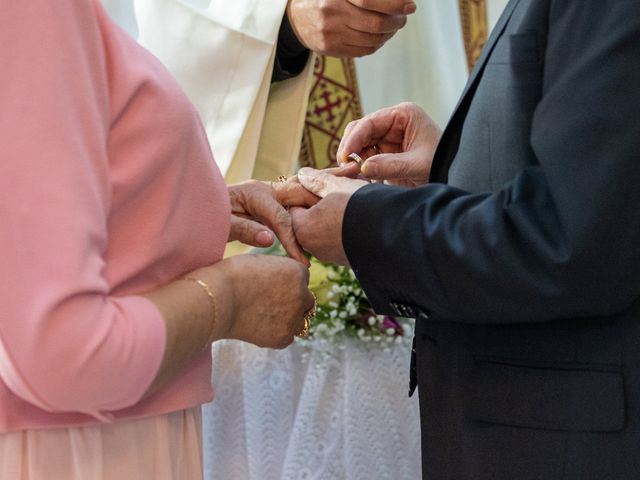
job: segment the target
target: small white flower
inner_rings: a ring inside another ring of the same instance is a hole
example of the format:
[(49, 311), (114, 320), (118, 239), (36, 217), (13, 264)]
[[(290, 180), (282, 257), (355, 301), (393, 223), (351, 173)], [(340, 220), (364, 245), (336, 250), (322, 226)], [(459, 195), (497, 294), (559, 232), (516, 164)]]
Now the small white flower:
[(367, 321), (367, 323), (371, 326), (372, 326), (376, 325), (377, 321), (377, 319), (373, 316), (371, 316)]
[(394, 328), (387, 328), (386, 330), (386, 334), (390, 336), (391, 336), (395, 335), (396, 331)]

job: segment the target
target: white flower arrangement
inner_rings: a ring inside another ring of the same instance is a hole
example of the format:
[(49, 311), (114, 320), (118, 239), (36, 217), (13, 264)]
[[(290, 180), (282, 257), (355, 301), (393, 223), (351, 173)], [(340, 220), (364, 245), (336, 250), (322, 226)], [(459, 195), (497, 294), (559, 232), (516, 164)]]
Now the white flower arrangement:
[(310, 289), (316, 294), (317, 300), (316, 318), (311, 322), (309, 336), (305, 338), (296, 338), (296, 342), (331, 355), (336, 346), (340, 349), (345, 348), (345, 340), (351, 338), (359, 340), (363, 344), (389, 351), (397, 344), (409, 344), (413, 334), (413, 321), (409, 319), (375, 314), (353, 271), (349, 268), (324, 263), (312, 257), (310, 273)]

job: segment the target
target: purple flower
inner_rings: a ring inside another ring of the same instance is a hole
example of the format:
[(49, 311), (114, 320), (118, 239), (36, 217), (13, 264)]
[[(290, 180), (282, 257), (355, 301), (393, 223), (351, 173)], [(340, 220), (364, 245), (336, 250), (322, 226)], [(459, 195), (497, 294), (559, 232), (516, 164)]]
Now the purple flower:
[(385, 316), (384, 318), (381, 326), (383, 330), (393, 329), (396, 331), (396, 335), (402, 335), (403, 333), (403, 329), (402, 327), (397, 321), (394, 317), (389, 316)]

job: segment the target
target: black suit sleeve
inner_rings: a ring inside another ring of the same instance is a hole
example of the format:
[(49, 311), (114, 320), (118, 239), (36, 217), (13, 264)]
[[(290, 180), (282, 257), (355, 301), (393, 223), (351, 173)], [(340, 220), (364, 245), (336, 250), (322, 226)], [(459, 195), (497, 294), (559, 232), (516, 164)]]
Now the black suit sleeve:
[(276, 54), (272, 75), (272, 82), (279, 81), (294, 77), (300, 74), (304, 69), (310, 54), (309, 50), (301, 44), (294, 32), (286, 13), (285, 14), (279, 32)]
[(530, 143), (540, 164), (523, 171), (508, 185), (493, 194), (474, 195), (439, 183), (413, 190), (377, 185), (367, 186), (356, 193), (348, 204), (343, 227), (343, 240), (348, 257), (374, 307), (381, 313), (392, 313), (392, 302), (409, 304), (431, 313), (432, 319), (473, 323), (498, 323), (535, 322), (608, 315), (626, 310), (640, 294), (640, 1), (618, 0), (614, 2), (554, 0), (550, 12), (542, 98), (533, 116)]

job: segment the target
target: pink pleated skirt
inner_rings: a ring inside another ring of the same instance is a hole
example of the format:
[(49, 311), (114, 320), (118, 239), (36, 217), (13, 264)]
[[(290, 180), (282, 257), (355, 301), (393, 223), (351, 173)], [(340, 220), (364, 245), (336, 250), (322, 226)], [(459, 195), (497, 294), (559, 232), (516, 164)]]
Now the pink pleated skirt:
[(5, 434), (0, 434), (0, 480), (198, 480), (202, 479), (202, 438), (201, 411), (198, 407), (164, 415), (102, 425), (44, 430), (31, 430)]

